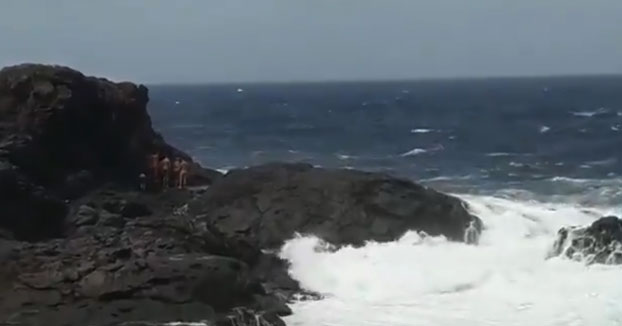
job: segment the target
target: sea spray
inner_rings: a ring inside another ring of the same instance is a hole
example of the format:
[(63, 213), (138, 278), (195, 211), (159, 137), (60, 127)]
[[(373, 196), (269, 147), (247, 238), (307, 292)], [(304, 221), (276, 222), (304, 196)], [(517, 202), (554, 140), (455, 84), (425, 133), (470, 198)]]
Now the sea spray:
[(539, 325), (543, 326), (570, 325), (587, 325), (612, 326), (622, 324), (622, 284), (618, 282), (620, 270), (618, 266), (596, 265), (587, 266), (562, 257), (546, 258), (560, 227), (567, 225), (587, 225), (607, 212), (609, 208), (582, 207), (577, 205), (518, 201), (493, 197), (461, 196), (486, 225), (478, 246), (450, 242), (441, 237), (422, 236), (414, 231), (393, 242), (383, 243), (370, 242), (362, 248), (345, 247), (335, 250), (316, 250), (323, 247), (321, 240), (314, 237), (298, 237), (290, 241), (282, 248), (281, 256), (292, 262), (290, 272), (307, 289), (324, 294), (324, 300), (298, 302), (293, 305), (294, 315), (285, 319), (291, 325), (337, 325), (341, 326), (378, 325), (404, 326), (409, 325), (471, 326), (488, 325)]

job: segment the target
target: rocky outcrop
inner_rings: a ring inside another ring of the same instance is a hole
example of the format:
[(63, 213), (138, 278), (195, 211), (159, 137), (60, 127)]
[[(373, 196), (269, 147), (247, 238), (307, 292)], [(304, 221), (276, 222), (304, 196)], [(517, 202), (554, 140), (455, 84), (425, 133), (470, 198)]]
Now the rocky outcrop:
[(481, 221), (465, 209), (465, 203), (460, 200), (406, 180), (398, 179), (386, 175), (349, 170), (332, 170), (316, 168), (305, 164), (281, 164), (277, 163), (232, 171), (214, 184), (204, 194), (190, 204), (190, 212), (227, 237), (249, 242), (252, 247), (277, 248), (285, 241), (292, 238), (296, 232), (314, 234), (335, 245), (345, 244), (362, 245), (366, 240), (389, 241), (398, 238), (407, 230), (420, 230), (432, 235), (442, 235), (453, 241), (463, 241), (466, 228), (472, 220), (480, 231)]
[[(147, 112), (148, 92), (146, 87), (128, 83), (114, 83), (103, 79), (85, 76), (79, 72), (65, 67), (27, 64), (0, 69), (0, 182), (0, 193), (9, 195), (0, 197), (0, 207), (9, 208), (0, 214), (0, 226), (15, 232), (18, 239), (30, 240), (57, 237), (62, 219), (65, 215), (64, 200), (76, 198), (97, 187), (104, 181), (113, 180), (118, 183), (135, 186), (138, 174), (146, 171), (147, 155), (156, 152), (172, 157), (180, 157), (190, 160), (187, 155), (169, 145), (152, 129), (150, 117)], [(220, 176), (218, 172), (204, 169), (195, 164), (189, 177), (189, 183), (209, 183)], [(36, 226), (40, 233), (25, 234), (25, 229), (33, 230)], [(37, 205), (24, 205), (33, 202)]]
[(573, 226), (561, 228), (558, 232), (558, 236), (550, 253), (549, 257), (561, 256), (579, 261), (583, 261), (588, 264), (598, 263), (603, 264), (622, 264), (622, 220), (614, 216), (607, 216), (599, 219), (588, 226)]
[[(175, 214), (175, 210), (196, 195), (190, 192), (171, 191), (157, 195), (126, 192), (116, 189), (103, 189), (74, 203), (67, 221), (67, 234), (65, 238), (33, 243), (2, 240), (0, 254), (4, 265), (0, 269), (0, 321), (23, 325), (41, 324), (44, 320), (46, 325), (108, 325), (131, 321), (169, 322), (179, 320), (193, 321), (206, 320), (213, 323), (238, 315), (241, 308), (277, 325), (281, 322), (277, 316), (291, 313), (285, 300), (267, 292), (263, 286), (270, 274), (260, 274), (257, 263), (262, 255), (260, 249), (240, 246), (212, 232), (204, 226), (193, 225), (190, 220)], [(288, 278), (295, 291), (298, 284)], [(129, 209), (133, 214), (123, 214)]]
[[(410, 182), (384, 175), (352, 171), (319, 169), (300, 164), (273, 164), (232, 171), (225, 176), (193, 163), (188, 184), (201, 186), (182, 190), (138, 191), (136, 176), (146, 170), (146, 156), (151, 153), (190, 159), (186, 154), (168, 145), (152, 128), (146, 109), (148, 94), (146, 87), (89, 77), (65, 67), (34, 65), (21, 65), (0, 70), (0, 262), (0, 324), (58, 326), (140, 324), (179, 321), (207, 321), (212, 325), (285, 325), (279, 317), (292, 313), (285, 303), (302, 289), (288, 274), (288, 265), (272, 251), (299, 232), (317, 235), (336, 245), (347, 244), (359, 245), (368, 240), (386, 241), (395, 239), (411, 228), (462, 242), (466, 227), (472, 223), (480, 231), (482, 226), (478, 218), (469, 214), (460, 200)], [(319, 298), (315, 293), (305, 293), (306, 298)]]

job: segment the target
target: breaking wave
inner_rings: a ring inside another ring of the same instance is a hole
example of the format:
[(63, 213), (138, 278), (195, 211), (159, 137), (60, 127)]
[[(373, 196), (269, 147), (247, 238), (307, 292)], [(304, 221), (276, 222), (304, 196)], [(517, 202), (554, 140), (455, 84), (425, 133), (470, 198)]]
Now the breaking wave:
[(411, 231), (397, 241), (386, 243), (371, 242), (360, 248), (345, 247), (335, 251), (325, 250), (322, 241), (314, 237), (298, 237), (290, 241), (282, 248), (281, 256), (291, 261), (291, 273), (305, 288), (325, 294), (325, 299), (318, 301), (301, 301), (293, 305), (294, 315), (286, 318), (290, 325), (337, 325), (342, 326), (377, 325), (408, 326), (413, 325), (468, 326), (491, 325), (537, 325), (541, 326), (582, 325), (614, 326), (622, 324), (622, 285), (619, 281), (620, 267), (597, 265), (588, 266), (563, 258), (546, 259), (559, 228), (566, 225), (585, 225), (604, 215), (616, 212), (609, 207), (585, 207), (572, 204), (512, 200), (491, 196), (460, 196), (468, 202), (473, 212), (482, 218), (486, 226), (478, 247), (445, 241), (444, 237), (426, 237)]

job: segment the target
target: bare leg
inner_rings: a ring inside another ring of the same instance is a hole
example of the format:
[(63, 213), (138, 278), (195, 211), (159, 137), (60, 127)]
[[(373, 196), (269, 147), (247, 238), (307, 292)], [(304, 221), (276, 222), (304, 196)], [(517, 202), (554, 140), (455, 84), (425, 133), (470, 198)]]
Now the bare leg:
[(181, 189), (185, 188), (186, 184), (186, 179), (187, 173), (184, 172), (180, 174), (180, 180), (179, 189)]
[(157, 185), (159, 181), (159, 177), (157, 168), (154, 168), (152, 172), (152, 180), (154, 187), (157, 186)]
[(164, 173), (163, 176), (163, 185), (161, 185), (165, 188), (168, 188), (169, 186), (169, 177), (168, 173)]

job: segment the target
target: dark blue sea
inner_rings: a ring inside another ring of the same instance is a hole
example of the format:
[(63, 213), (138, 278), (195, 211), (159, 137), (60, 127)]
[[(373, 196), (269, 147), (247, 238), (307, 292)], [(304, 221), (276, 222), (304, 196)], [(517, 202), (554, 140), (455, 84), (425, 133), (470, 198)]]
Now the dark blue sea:
[(173, 144), (187, 151), (205, 165), (223, 170), (274, 161), (305, 162), (330, 168), (351, 168), (383, 172), (431, 184), (442, 190), (480, 193), (502, 189), (527, 190), (543, 195), (554, 195), (591, 191), (592, 197), (607, 190), (609, 201), (622, 199), (616, 189), (622, 184), (616, 181), (622, 172), (622, 77), (533, 78), (388, 82), (197, 85), (150, 85), (150, 113), (155, 127)]
[(285, 318), (289, 326), (412, 326), (481, 326), (537, 325), (546, 326), (622, 326), (620, 266), (590, 266), (565, 258), (545, 259), (561, 226), (589, 224), (602, 215), (621, 214), (622, 188), (622, 77), (578, 77), (399, 82), (151, 86), (149, 109), (155, 126), (171, 143), (187, 151), (204, 165), (224, 170), (274, 161), (307, 162), (318, 166), (376, 171), (411, 179), (456, 195), (466, 201), (470, 210), (482, 219), (485, 227), (478, 246), (470, 246), (410, 232), (394, 242), (322, 252), (320, 240), (310, 236), (293, 238), (279, 253), (291, 263), (290, 272), (303, 287), (326, 295), (323, 300), (294, 302), (291, 306), (294, 314)]

